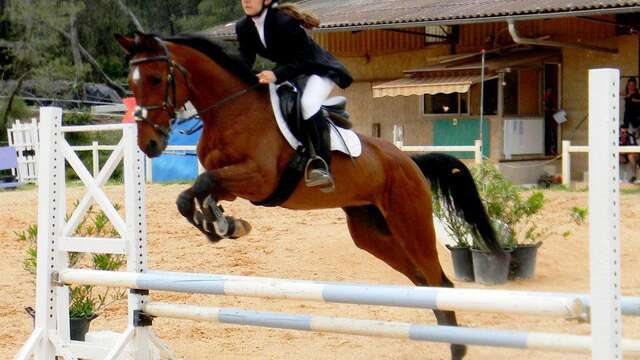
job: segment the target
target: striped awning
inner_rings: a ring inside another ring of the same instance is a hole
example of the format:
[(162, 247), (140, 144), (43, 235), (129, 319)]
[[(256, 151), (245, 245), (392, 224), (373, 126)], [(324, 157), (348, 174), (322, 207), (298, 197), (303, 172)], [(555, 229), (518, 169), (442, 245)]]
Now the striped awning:
[(408, 77), (373, 86), (373, 98), (388, 96), (405, 96), (431, 94), (431, 95), (441, 93), (447, 94), (454, 93), (467, 93), (472, 84), (482, 81), (479, 75), (451, 75), (453, 76), (425, 77)]

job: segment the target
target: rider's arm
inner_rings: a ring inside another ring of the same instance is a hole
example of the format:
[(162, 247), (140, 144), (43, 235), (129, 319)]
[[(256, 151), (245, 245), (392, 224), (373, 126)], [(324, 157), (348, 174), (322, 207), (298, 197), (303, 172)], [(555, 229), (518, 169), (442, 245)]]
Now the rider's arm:
[(290, 45), (289, 48), (291, 53), (287, 55), (291, 58), (291, 62), (284, 64), (278, 65), (273, 71), (277, 79), (277, 83), (290, 80), (304, 73), (304, 59), (313, 54), (309, 47), (310, 40), (298, 21), (288, 16), (282, 17), (283, 21), (279, 30), (279, 35), (286, 36), (286, 42)]
[(240, 54), (245, 63), (251, 68), (253, 68), (256, 58), (256, 51), (252, 44), (251, 39), (247, 35), (246, 31), (243, 31), (243, 26), (241, 21), (236, 24), (236, 32), (239, 44), (239, 48)]

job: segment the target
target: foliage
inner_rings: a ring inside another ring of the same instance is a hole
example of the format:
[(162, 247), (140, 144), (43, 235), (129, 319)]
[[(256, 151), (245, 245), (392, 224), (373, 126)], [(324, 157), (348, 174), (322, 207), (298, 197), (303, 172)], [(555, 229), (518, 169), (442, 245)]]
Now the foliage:
[(488, 214), (493, 223), (502, 225), (503, 230), (497, 229), (499, 234), (503, 237), (502, 241), (505, 248), (513, 248), (519, 243), (533, 243), (546, 232), (538, 226), (535, 220), (535, 215), (544, 207), (544, 194), (539, 191), (533, 191), (525, 200), (521, 195), (520, 189), (505, 178), (499, 170), (491, 162), (486, 162), (473, 168), (472, 172), (477, 187)]
[(571, 217), (574, 222), (578, 225), (580, 225), (584, 223), (588, 213), (588, 211), (586, 208), (576, 207), (572, 207), (571, 212)]
[(471, 232), (470, 226), (457, 214), (455, 210), (450, 208), (444, 203), (440, 194), (435, 192), (432, 199), (434, 216), (440, 220), (444, 226), (445, 230), (449, 236), (455, 240), (455, 247), (470, 247), (469, 241)]
[[(91, 318), (97, 315), (109, 305), (126, 298), (126, 291), (117, 289), (97, 287), (91, 285), (69, 286), (70, 299), (69, 318)], [(117, 236), (117, 232), (110, 223), (108, 218), (104, 212), (96, 210), (94, 206), (90, 206), (86, 214), (82, 219), (74, 235), (81, 237), (112, 237)], [(86, 253), (69, 253), (69, 267), (79, 267), (99, 270), (116, 271), (126, 264), (126, 260), (122, 255), (102, 254), (92, 254), (88, 257)], [(37, 225), (31, 224), (25, 230), (15, 233), (19, 241), (26, 242), (25, 257), (23, 264), (25, 270), (34, 275), (36, 274), (37, 264), (37, 236), (38, 232)], [(115, 203), (114, 207), (119, 210), (119, 206)], [(79, 205), (75, 202), (74, 209)], [(71, 216), (67, 215), (66, 220)]]

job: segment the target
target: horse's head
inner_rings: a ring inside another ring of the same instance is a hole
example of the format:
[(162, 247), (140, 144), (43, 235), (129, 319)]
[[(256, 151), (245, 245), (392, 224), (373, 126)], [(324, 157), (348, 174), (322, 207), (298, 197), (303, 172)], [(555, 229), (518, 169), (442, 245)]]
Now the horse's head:
[(116, 35), (117, 40), (127, 53), (130, 58), (130, 69), (128, 81), (136, 99), (137, 106), (135, 114), (138, 131), (138, 144), (141, 150), (150, 157), (158, 157), (166, 147), (173, 122), (176, 116), (176, 110), (182, 108), (188, 100), (189, 92), (188, 75), (185, 69), (175, 61), (166, 43), (156, 36), (139, 33), (133, 38)]

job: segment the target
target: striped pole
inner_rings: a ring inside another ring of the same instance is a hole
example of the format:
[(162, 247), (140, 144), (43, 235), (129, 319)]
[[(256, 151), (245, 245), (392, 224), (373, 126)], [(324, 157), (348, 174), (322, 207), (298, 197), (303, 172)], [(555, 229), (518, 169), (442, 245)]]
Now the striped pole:
[[(298, 315), (282, 313), (262, 312), (241, 309), (206, 307), (173, 304), (152, 303), (144, 305), (145, 314), (153, 316), (241, 325), (308, 331), (326, 332), (413, 340), (418, 341), (436, 342), (524, 349), (532, 349), (550, 351), (587, 353), (591, 352), (591, 337), (556, 333), (526, 332), (444, 326), (434, 326), (405, 323), (307, 315)], [(640, 341), (623, 340), (623, 348), (626, 354), (640, 354)]]
[[(402, 286), (328, 283), (309, 281), (225, 275), (198, 274), (170, 272), (152, 272), (144, 273), (118, 272), (78, 269), (67, 269), (59, 275), (59, 282), (69, 285), (90, 285), (149, 290), (280, 299), (300, 300), (369, 305), (376, 305), (458, 311), (469, 311), (549, 316), (557, 316), (574, 319), (588, 319), (588, 308), (584, 305), (588, 300), (588, 295), (469, 289), (460, 289)], [(640, 298), (624, 298), (623, 303), (627, 314), (640, 316)]]

